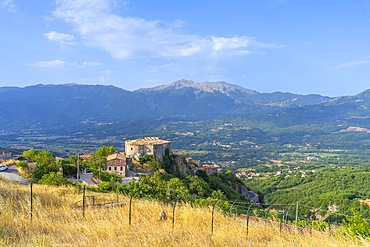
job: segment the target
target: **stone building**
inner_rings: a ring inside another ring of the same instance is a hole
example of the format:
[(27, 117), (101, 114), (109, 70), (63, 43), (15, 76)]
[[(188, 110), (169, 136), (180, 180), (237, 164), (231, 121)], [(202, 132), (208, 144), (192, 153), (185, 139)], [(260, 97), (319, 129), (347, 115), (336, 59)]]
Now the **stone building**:
[(106, 171), (110, 173), (115, 173), (121, 175), (122, 177), (126, 177), (128, 173), (129, 168), (132, 166), (132, 159), (128, 157), (126, 157), (126, 153), (124, 152), (118, 152), (120, 153), (115, 153), (108, 156), (107, 159), (107, 167)]
[(210, 175), (214, 173), (218, 173), (221, 172), (221, 168), (217, 165), (206, 165), (208, 164), (204, 165), (203, 164), (202, 169), (204, 169), (208, 175)]
[(171, 154), (172, 150), (171, 142), (166, 140), (161, 140), (157, 137), (145, 137), (144, 139), (130, 140), (125, 141), (125, 147), (126, 155), (137, 160), (141, 157), (146, 154), (150, 154), (155, 156), (157, 160), (162, 160), (163, 155), (165, 154), (165, 150), (168, 149)]
[(187, 158), (186, 159), (186, 160), (190, 166), (191, 164), (194, 165), (196, 167), (201, 167), (200, 160), (194, 160), (193, 158), (189, 157)]

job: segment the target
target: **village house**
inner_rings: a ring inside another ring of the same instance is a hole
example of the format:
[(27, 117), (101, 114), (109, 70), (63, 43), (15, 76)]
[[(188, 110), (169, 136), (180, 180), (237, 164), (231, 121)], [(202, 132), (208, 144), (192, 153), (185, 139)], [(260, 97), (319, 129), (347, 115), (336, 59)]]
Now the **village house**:
[(6, 160), (11, 158), (12, 157), (12, 153), (10, 151), (6, 150), (0, 150), (0, 160)]
[(157, 137), (145, 137), (144, 139), (130, 140), (125, 141), (125, 147), (126, 155), (136, 160), (139, 160), (139, 158), (146, 154), (154, 155), (158, 160), (162, 160), (163, 154), (164, 156), (165, 152), (166, 148), (171, 153), (172, 148), (171, 145), (171, 141), (161, 140)]
[(185, 159), (187, 160), (185, 161), (187, 161), (189, 165), (192, 164), (196, 167), (200, 167), (200, 160), (194, 160), (193, 158), (189, 157)]
[(217, 165), (203, 165), (202, 167), (206, 172), (208, 175), (212, 175), (210, 174), (221, 172), (221, 168)]
[(129, 168), (132, 166), (132, 159), (128, 157), (127, 157), (125, 152), (120, 152), (109, 155), (107, 158), (107, 167), (106, 171), (110, 173), (114, 173), (118, 174), (123, 177), (126, 177), (128, 173)]
[(83, 154), (79, 155), (79, 158), (83, 160), (88, 160), (89, 159), (91, 155), (89, 154)]

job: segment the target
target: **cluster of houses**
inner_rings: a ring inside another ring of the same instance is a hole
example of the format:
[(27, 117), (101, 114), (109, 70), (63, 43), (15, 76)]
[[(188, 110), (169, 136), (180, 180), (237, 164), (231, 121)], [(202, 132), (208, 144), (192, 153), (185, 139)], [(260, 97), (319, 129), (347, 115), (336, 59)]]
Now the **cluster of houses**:
[(163, 155), (165, 154), (165, 150), (168, 149), (169, 152), (172, 152), (172, 147), (170, 141), (161, 140), (156, 137), (147, 137), (143, 139), (130, 140), (125, 141), (125, 148), (126, 152), (119, 152), (112, 154), (107, 157), (106, 171), (110, 173), (115, 173), (123, 177), (127, 177), (129, 172), (132, 165), (132, 159), (138, 160), (146, 154), (153, 155), (159, 160), (162, 160)]
[[(166, 140), (162, 140), (157, 137), (146, 137), (142, 139), (130, 140), (125, 140), (125, 152), (119, 152), (112, 154), (107, 157), (106, 170), (107, 172), (114, 173), (118, 174), (123, 177), (127, 177), (129, 174), (130, 168), (132, 168), (132, 160), (138, 160), (146, 154), (153, 155), (160, 161), (161, 161), (167, 149), (169, 153), (172, 153), (172, 145), (171, 141)], [(220, 167), (216, 165), (201, 165), (199, 160), (194, 160), (191, 158), (187, 158), (187, 162), (194, 165), (197, 169), (201, 169), (205, 170), (207, 174), (211, 175), (210, 174), (221, 171)], [(86, 158), (86, 155), (80, 155), (82, 159)]]
[[(138, 160), (146, 154), (153, 155), (160, 161), (161, 161), (167, 149), (172, 154), (172, 145), (171, 141), (166, 140), (162, 140), (157, 137), (146, 137), (142, 139), (130, 140), (125, 140), (125, 152), (116, 153), (108, 156), (107, 159), (107, 172), (117, 173), (123, 177), (127, 176), (129, 171), (132, 166), (132, 160)], [(221, 168), (216, 165), (204, 165), (202, 166), (199, 160), (194, 160), (191, 158), (186, 158), (188, 164), (192, 164), (198, 169), (202, 169), (206, 171), (209, 175), (213, 173), (220, 172)]]
[[(125, 140), (125, 152), (119, 152), (112, 154), (107, 157), (106, 171), (111, 173), (115, 173), (123, 177), (126, 177), (130, 175), (130, 169), (132, 168), (132, 164), (133, 160), (138, 160), (146, 154), (153, 155), (157, 160), (161, 161), (167, 149), (169, 153), (172, 153), (172, 145), (171, 141), (166, 140), (162, 140), (157, 137), (146, 137), (142, 139), (130, 140)], [(191, 158), (186, 158), (188, 164), (192, 164), (196, 170), (204, 170), (208, 174), (216, 173), (221, 171), (220, 167), (216, 165), (201, 165), (200, 160), (194, 160)], [(6, 160), (11, 159), (12, 155), (11, 151), (0, 149), (0, 163)], [(35, 169), (37, 163), (33, 162), (29, 162), (28, 165), (31, 170)], [(84, 160), (88, 159), (90, 155), (88, 154), (83, 154), (78, 157)]]

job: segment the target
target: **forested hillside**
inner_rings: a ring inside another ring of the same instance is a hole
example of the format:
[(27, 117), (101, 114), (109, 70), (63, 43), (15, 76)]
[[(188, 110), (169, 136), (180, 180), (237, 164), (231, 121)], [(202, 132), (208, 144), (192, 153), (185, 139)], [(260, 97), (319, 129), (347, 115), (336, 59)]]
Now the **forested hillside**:
[(268, 204), (300, 204), (300, 215), (307, 217), (314, 215), (309, 211), (315, 208), (321, 208), (325, 212), (328, 206), (334, 204), (338, 206), (338, 211), (329, 217), (329, 221), (341, 222), (346, 216), (351, 215), (357, 212), (367, 219), (370, 219), (370, 209), (366, 201), (370, 198), (368, 187), (370, 182), (369, 175), (370, 169), (364, 156), (359, 155), (356, 159), (356, 154), (314, 153), (281, 154), (281, 160), (276, 160), (272, 163), (245, 168), (239, 170), (238, 174), (244, 181), (248, 189), (259, 192), (262, 196), (261, 199)]

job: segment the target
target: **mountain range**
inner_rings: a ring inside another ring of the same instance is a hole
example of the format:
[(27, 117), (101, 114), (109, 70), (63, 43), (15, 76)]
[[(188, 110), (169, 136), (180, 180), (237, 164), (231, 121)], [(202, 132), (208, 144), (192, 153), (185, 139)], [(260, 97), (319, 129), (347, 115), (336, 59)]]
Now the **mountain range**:
[(37, 85), (25, 87), (0, 87), (0, 128), (26, 128), (75, 125), (80, 123), (113, 122), (134, 119), (148, 119), (169, 118), (179, 120), (197, 120), (216, 119), (243, 116), (255, 116), (259, 114), (272, 114), (283, 110), (287, 111), (294, 109), (308, 109), (319, 112), (326, 108), (338, 107), (346, 109), (350, 106), (355, 108), (362, 117), (367, 111), (363, 106), (370, 105), (367, 92), (354, 96), (334, 98), (317, 95), (301, 95), (277, 92), (273, 93), (261, 93), (225, 82), (196, 82), (188, 80), (180, 80), (170, 84), (149, 88), (145, 88), (134, 91), (128, 91), (112, 86), (67, 84), (61, 85)]
[[(41, 149), (47, 148), (61, 154), (94, 150), (101, 145), (122, 145), (122, 139), (129, 139), (147, 136), (158, 136), (174, 141), (176, 148), (185, 149), (192, 147), (214, 151), (217, 142), (228, 143), (252, 143), (260, 145), (274, 145), (278, 147), (285, 144), (302, 145), (311, 144), (329, 148), (354, 148), (365, 149), (370, 148), (370, 142), (368, 136), (370, 132), (370, 89), (353, 96), (330, 97), (313, 94), (309, 95), (277, 92), (271, 93), (262, 93), (225, 82), (196, 82), (188, 80), (180, 80), (170, 84), (130, 91), (112, 86), (67, 84), (63, 85), (37, 85), (25, 87), (0, 87), (0, 146), (21, 150), (32, 147)], [(230, 155), (239, 157), (234, 148)]]

